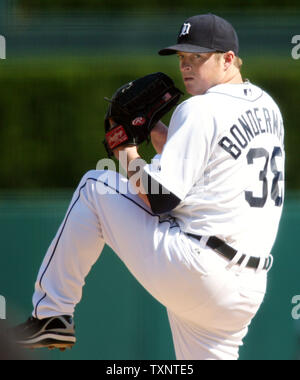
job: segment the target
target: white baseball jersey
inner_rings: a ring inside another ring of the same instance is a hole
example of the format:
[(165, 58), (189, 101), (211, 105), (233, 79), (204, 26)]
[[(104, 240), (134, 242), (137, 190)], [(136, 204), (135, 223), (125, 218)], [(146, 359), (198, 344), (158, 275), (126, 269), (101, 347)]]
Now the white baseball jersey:
[(157, 155), (152, 164), (145, 168), (146, 172), (183, 201), (171, 213), (178, 221), (183, 231), (204, 236), (217, 236), (236, 248), (249, 255), (263, 257), (269, 255), (275, 240), (282, 210), (284, 191), (283, 181), (284, 177), (284, 133), (281, 113), (273, 99), (264, 91), (248, 82), (242, 84), (222, 84), (209, 89), (206, 94), (193, 97), (181, 104), (174, 113), (169, 128), (168, 140), (161, 155)]

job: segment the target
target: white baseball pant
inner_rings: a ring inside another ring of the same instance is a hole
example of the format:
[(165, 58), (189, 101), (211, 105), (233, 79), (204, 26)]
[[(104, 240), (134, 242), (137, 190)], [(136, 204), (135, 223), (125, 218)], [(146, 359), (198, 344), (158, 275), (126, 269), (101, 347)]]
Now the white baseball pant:
[(110, 171), (90, 171), (84, 176), (75, 192), (65, 217), (45, 256), (38, 275), (33, 296), (33, 316), (40, 319), (57, 315), (73, 315), (76, 306), (81, 300), (85, 278), (103, 250), (105, 243), (116, 253), (135, 277), (148, 292), (167, 308), (177, 359), (192, 360), (216, 359), (233, 360), (238, 359), (239, 347), (248, 330), (248, 326), (255, 315), (264, 297), (266, 286), (267, 272), (246, 268), (240, 270), (239, 265), (228, 268), (228, 260), (206, 247), (196, 240), (185, 235), (171, 218), (160, 218), (147, 207), (134, 192), (128, 180), (117, 173)]

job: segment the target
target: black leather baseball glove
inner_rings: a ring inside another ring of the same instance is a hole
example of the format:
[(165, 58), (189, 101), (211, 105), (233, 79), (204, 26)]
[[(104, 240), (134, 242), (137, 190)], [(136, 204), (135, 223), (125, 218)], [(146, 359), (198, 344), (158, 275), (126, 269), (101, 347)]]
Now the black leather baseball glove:
[[(150, 133), (152, 129), (159, 120), (177, 104), (180, 98), (183, 93), (175, 87), (174, 82), (164, 73), (159, 72), (151, 74), (138, 79), (124, 85), (116, 91), (111, 99), (104, 98), (110, 103), (105, 119), (105, 137), (104, 144), (109, 157), (113, 155), (113, 150), (122, 145), (139, 145), (143, 142), (149, 139)], [(110, 120), (113, 120), (113, 126), (111, 126)]]

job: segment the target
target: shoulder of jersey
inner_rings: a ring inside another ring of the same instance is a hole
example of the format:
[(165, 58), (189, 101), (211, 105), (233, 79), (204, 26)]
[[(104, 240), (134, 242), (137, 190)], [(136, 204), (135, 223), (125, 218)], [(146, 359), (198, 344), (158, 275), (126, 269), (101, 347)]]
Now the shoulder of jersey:
[(200, 106), (203, 111), (203, 107), (207, 106), (209, 109), (209, 104), (211, 104), (211, 99), (207, 98), (205, 93), (205, 95), (198, 95), (192, 96), (186, 100), (181, 103), (178, 107), (179, 108), (186, 108), (190, 110), (191, 111), (199, 109)]
[(226, 99), (230, 100), (230, 98), (252, 102), (257, 100), (261, 98), (265, 93), (261, 88), (247, 81), (241, 84), (221, 84), (210, 88), (204, 96), (211, 98), (217, 98), (222, 96)]
[(205, 94), (201, 95), (196, 95), (189, 98), (181, 103), (178, 107), (178, 111), (184, 109), (188, 110), (190, 112), (195, 112), (200, 109), (204, 110), (208, 113), (214, 113), (216, 105), (221, 108), (227, 107), (229, 102), (231, 103), (233, 99), (244, 101), (255, 102), (263, 97), (276, 104), (271, 96), (265, 91), (259, 87), (255, 85), (250, 82), (246, 82), (240, 85), (232, 84), (222, 84), (215, 86), (208, 90)]

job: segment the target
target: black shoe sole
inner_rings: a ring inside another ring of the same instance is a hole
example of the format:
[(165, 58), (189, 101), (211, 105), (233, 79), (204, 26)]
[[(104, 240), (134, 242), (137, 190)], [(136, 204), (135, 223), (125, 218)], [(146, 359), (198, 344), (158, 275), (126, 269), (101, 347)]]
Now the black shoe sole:
[(75, 345), (76, 341), (76, 340), (73, 342), (61, 340), (51, 339), (52, 338), (43, 339), (41, 336), (41, 340), (38, 341), (33, 343), (24, 341), (22, 342), (18, 342), (19, 346), (23, 348), (29, 349), (46, 348), (50, 349), (51, 350), (57, 348), (61, 350), (61, 351), (65, 351), (67, 348), (70, 349)]

